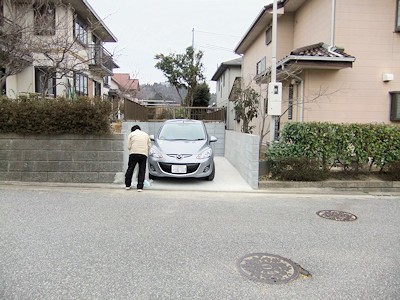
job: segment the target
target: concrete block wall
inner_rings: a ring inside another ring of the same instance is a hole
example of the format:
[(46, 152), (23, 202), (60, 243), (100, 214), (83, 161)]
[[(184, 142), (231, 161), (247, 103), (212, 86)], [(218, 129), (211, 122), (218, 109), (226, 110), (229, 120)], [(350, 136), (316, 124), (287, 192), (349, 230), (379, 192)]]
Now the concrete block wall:
[(225, 157), (239, 172), (242, 176), (249, 184), (252, 188), (256, 189), (258, 188), (259, 168), (259, 143), (260, 137), (255, 135), (247, 134), (242, 133), (229, 130), (225, 130)]
[(79, 183), (113, 183), (117, 174), (123, 171), (123, 140), (124, 136), (120, 134), (105, 137), (89, 136), (68, 135), (56, 136), (24, 136), (12, 134), (0, 134), (0, 181), (56, 182)]

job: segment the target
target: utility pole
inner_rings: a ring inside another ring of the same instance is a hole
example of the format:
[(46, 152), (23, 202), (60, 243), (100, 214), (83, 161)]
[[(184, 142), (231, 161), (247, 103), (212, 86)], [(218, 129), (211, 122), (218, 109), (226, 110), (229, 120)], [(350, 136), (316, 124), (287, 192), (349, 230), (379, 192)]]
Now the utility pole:
[(194, 28), (192, 28), (192, 47), (194, 50)]
[(272, 47), (271, 70), (271, 81), (268, 87), (268, 115), (270, 115), (270, 143), (274, 142), (276, 133), (275, 131), (277, 122), (281, 113), (282, 84), (276, 82), (276, 68), (277, 36), (277, 0), (273, 0), (273, 8), (272, 31)]

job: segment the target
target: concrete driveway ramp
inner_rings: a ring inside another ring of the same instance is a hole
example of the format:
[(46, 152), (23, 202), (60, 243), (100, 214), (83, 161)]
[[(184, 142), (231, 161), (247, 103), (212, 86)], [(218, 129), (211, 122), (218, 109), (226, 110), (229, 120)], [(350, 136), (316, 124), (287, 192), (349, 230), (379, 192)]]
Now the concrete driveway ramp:
[(218, 156), (214, 158), (216, 169), (215, 177), (213, 181), (208, 181), (201, 179), (182, 178), (178, 179), (172, 178), (161, 178), (151, 181), (151, 185), (146, 189), (157, 190), (180, 190), (203, 191), (237, 192), (250, 191), (255, 191), (243, 178), (240, 174), (230, 163), (225, 157)]

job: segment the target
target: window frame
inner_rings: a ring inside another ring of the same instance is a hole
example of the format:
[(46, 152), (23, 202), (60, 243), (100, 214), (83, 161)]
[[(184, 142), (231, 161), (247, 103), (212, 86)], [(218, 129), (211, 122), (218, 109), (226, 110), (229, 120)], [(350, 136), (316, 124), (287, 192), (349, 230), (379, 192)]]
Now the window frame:
[(262, 74), (266, 69), (266, 57), (264, 56), (261, 60), (257, 62), (256, 67), (256, 75)]
[(400, 122), (400, 91), (393, 91), (389, 92), (391, 98), (390, 107), (390, 121), (395, 122)]
[(4, 26), (4, 1), (2, 0), (0, 0), (0, 26)]
[(395, 27), (395, 32), (400, 32), (400, 0), (397, 0), (396, 6), (396, 10)]
[[(42, 88), (46, 88), (47, 90), (45, 96), (50, 97), (56, 98), (57, 94), (57, 88), (56, 90), (57, 84), (56, 75), (54, 72), (50, 75), (49, 69), (45, 67), (35, 67), (34, 71), (35, 73), (35, 93), (38, 93), (43, 94)], [(46, 86), (41, 83), (42, 80), (40, 78), (42, 74), (44, 74), (48, 75), (48, 81)]]
[(88, 45), (89, 36), (88, 27), (86, 23), (84, 22), (82, 18), (81, 18), (77, 15), (75, 15), (73, 25), (73, 35), (76, 40), (83, 45), (87, 47)]
[[(6, 95), (7, 93), (6, 94), (7, 90), (7, 84), (6, 80), (5, 80), (3, 88), (0, 91), (0, 96), (2, 95)], [(4, 67), (0, 66), (0, 77), (3, 76), (5, 76), (6, 71)]]
[(293, 118), (293, 101), (294, 89), (294, 85), (292, 84), (289, 85), (288, 98), (288, 113), (287, 111), (288, 120), (292, 120)]
[(269, 44), (271, 44), (272, 40), (272, 26), (271, 26), (266, 30), (265, 35), (265, 43), (268, 47)]
[[(48, 36), (55, 35), (56, 29), (56, 8), (54, 3), (48, 3), (44, 4), (34, 4), (34, 31), (35, 35)], [(51, 12), (48, 11), (51, 9)]]
[(94, 97), (101, 97), (101, 83), (97, 81), (93, 80), (93, 89), (94, 89), (93, 93)]
[(76, 72), (74, 72), (74, 90), (76, 95), (81, 96), (88, 96), (88, 86), (89, 80), (88, 76), (82, 73)]

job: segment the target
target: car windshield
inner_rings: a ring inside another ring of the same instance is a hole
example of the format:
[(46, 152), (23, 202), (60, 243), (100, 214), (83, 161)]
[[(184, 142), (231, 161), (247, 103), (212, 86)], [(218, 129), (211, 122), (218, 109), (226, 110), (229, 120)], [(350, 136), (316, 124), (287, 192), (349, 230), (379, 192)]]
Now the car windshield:
[(203, 125), (200, 123), (172, 123), (168, 124), (165, 124), (162, 128), (159, 134), (159, 140), (186, 140), (190, 141), (203, 140), (205, 139), (205, 134)]

